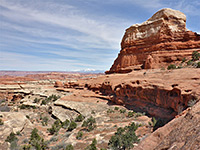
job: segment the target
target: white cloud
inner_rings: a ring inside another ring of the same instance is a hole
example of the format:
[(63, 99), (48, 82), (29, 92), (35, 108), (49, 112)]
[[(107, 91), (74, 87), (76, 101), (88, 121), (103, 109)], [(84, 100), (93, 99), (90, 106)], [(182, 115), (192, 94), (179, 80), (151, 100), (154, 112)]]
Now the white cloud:
[[(111, 48), (119, 49), (119, 43), (121, 39), (120, 39), (124, 31), (124, 22), (119, 25), (114, 24), (105, 22), (98, 21), (98, 19), (94, 20), (95, 19), (91, 19), (86, 15), (84, 15), (80, 12), (79, 12), (73, 7), (68, 6), (65, 8), (62, 6), (63, 11), (59, 11), (59, 13), (52, 13), (51, 9), (55, 8), (54, 3), (49, 3), (48, 7), (45, 11), (40, 8), (35, 8), (35, 6), (29, 7), (25, 7), (21, 4), (10, 5), (9, 1), (5, 1), (1, 0), (1, 5), (12, 11), (8, 12), (3, 12), (2, 15), (3, 15), (11, 20), (19, 21), (24, 23), (37, 22), (51, 25), (55, 25), (58, 29), (59, 26), (62, 27), (77, 31), (86, 35), (82, 36), (77, 36), (77, 40), (80, 42), (86, 42), (90, 41), (90, 44), (94, 43), (93, 45), (97, 44), (98, 45), (103, 45), (103, 42), (108, 44)], [(45, 36), (44, 31), (41, 31), (35, 32), (32, 29), (27, 31), (31, 34), (36, 34), (40, 33), (40, 36)], [(62, 39), (69, 38), (68, 35), (65, 35), (65, 38), (62, 36), (59, 38)], [(117, 21), (114, 22), (123, 22), (119, 20)], [(18, 26), (18, 30), (24, 30), (19, 28)], [(56, 8), (57, 7), (61, 7), (57, 4)], [(24, 33), (27, 29), (25, 27)], [(111, 18), (107, 20), (112, 20), (112, 18)], [(53, 8), (51, 7), (54, 6)]]

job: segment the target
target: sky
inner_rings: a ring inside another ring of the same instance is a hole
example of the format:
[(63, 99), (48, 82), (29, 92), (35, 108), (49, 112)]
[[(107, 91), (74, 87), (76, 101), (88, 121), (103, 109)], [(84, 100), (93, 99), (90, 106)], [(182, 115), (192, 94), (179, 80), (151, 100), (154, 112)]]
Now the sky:
[(0, 0), (0, 70), (34, 71), (69, 71), (92, 70), (109, 70), (120, 50), (120, 43), (126, 28), (127, 28), (134, 24), (143, 22), (150, 18), (154, 13), (163, 8), (170, 8), (178, 10), (187, 15), (187, 28), (195, 32), (200, 33), (200, 0), (108, 0), (104, 1), (96, 0)]

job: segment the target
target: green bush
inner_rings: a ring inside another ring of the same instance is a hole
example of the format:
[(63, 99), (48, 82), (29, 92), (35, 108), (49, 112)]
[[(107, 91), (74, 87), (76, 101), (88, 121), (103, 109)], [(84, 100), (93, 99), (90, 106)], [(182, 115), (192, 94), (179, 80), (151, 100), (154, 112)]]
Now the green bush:
[(135, 118), (142, 116), (146, 115), (145, 114), (145, 113), (138, 112), (135, 114)]
[(197, 68), (200, 68), (200, 62), (197, 63)]
[(157, 121), (154, 117), (153, 117), (151, 121), (150, 123), (149, 121), (149, 125), (153, 127), (156, 125)]
[(198, 51), (194, 51), (192, 54), (192, 60), (194, 61), (199, 60), (200, 56), (200, 52), (199, 54)]
[(70, 123), (71, 122), (67, 119), (63, 122), (62, 123), (62, 128), (67, 129)]
[(42, 139), (38, 133), (38, 130), (35, 128), (34, 128), (31, 133), (31, 138), (30, 136), (29, 145), (30, 143), (32, 147), (33, 146), (36, 150), (46, 150), (48, 148), (47, 144), (44, 140), (43, 137)]
[(65, 150), (74, 150), (73, 146), (70, 144), (66, 146)]
[(92, 131), (96, 126), (95, 124), (96, 122), (95, 117), (94, 119), (91, 115), (91, 117), (84, 121), (82, 125), (82, 127), (85, 127), (88, 132)]
[(80, 140), (82, 138), (83, 134), (82, 130), (81, 132), (80, 130), (77, 134), (76, 139)]
[(18, 150), (19, 148), (17, 141), (18, 140), (15, 140), (11, 142), (10, 145), (10, 150)]
[(135, 112), (131, 111), (133, 112), (128, 112), (128, 117), (130, 118), (134, 116)]
[(94, 138), (91, 144), (84, 149), (87, 150), (97, 150), (96, 143), (97, 145), (97, 140)]
[(114, 110), (110, 109), (109, 110), (108, 108), (107, 113), (114, 113)]
[(2, 119), (0, 119), (0, 125), (3, 125), (4, 123)]
[(31, 145), (29, 144), (25, 144), (27, 145), (22, 145), (21, 148), (23, 150), (31, 150)]
[(49, 120), (47, 116), (46, 116), (42, 118), (42, 124), (43, 126), (47, 126), (48, 124), (48, 120)]
[(187, 63), (187, 65), (192, 65), (193, 61), (191, 60), (190, 59)]
[(52, 126), (52, 127), (47, 129), (51, 135), (56, 134), (54, 133), (58, 133), (58, 132), (62, 126), (62, 124), (60, 120), (58, 120), (60, 119), (56, 120)]
[(52, 93), (52, 95), (48, 97), (43, 100), (42, 101), (41, 105), (45, 105), (51, 102), (54, 102), (60, 98), (60, 96), (54, 95)]
[(139, 142), (139, 140), (137, 136), (135, 135), (135, 131), (136, 131), (139, 125), (138, 125), (133, 122), (130, 126), (127, 126), (123, 128), (121, 127), (117, 129), (117, 132), (115, 132), (115, 136), (114, 134), (109, 141), (109, 143), (108, 144), (111, 149), (116, 150), (122, 150), (129, 149), (133, 147), (133, 143), (135, 143)]
[(114, 110), (119, 110), (119, 107), (115, 107)]
[(83, 121), (85, 117), (81, 114), (75, 118), (75, 121), (78, 122), (82, 122)]
[(169, 70), (174, 69), (176, 69), (176, 65), (172, 64), (170, 64), (167, 69)]
[(30, 108), (35, 109), (37, 108), (35, 106), (25, 105), (23, 104), (18, 107), (21, 109), (32, 109)]
[(73, 121), (72, 120), (68, 128), (68, 131), (71, 131), (77, 127), (77, 124)]
[(34, 103), (39, 103), (40, 101), (40, 99), (36, 98), (34, 99)]
[(14, 141), (17, 141), (18, 139), (14, 133), (12, 131), (8, 137), (7, 137), (5, 141), (10, 143)]
[(120, 113), (125, 113), (126, 111), (126, 109), (120, 109)]

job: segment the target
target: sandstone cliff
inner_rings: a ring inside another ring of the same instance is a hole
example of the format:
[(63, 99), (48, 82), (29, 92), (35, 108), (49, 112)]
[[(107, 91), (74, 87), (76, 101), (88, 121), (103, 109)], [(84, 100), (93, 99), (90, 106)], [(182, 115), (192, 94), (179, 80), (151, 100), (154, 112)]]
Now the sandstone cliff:
[(135, 69), (142, 69), (140, 68), (148, 69), (159, 68), (168, 66), (171, 63), (178, 63), (184, 58), (191, 57), (192, 51), (200, 51), (200, 35), (186, 29), (186, 16), (182, 12), (175, 10), (170, 9), (166, 8), (161, 10), (156, 13), (149, 19), (141, 24), (137, 24), (133, 25), (127, 29), (121, 43), (121, 50), (117, 58), (111, 68), (105, 73), (126, 73), (131, 71)]
[(146, 112), (152, 116), (155, 116), (159, 118), (163, 118), (168, 119), (172, 118), (179, 113), (188, 107), (189, 103), (190, 103), (194, 100), (198, 100), (200, 96), (200, 69), (196, 68), (181, 68), (183, 69), (167, 70), (162, 70), (158, 69), (134, 71), (130, 73), (126, 74), (113, 74), (99, 77), (93, 80), (87, 81), (87, 85), (88, 89), (95, 91), (100, 91), (104, 95), (110, 95), (110, 100), (117, 104), (123, 105), (130, 109), (137, 111), (141, 111)]

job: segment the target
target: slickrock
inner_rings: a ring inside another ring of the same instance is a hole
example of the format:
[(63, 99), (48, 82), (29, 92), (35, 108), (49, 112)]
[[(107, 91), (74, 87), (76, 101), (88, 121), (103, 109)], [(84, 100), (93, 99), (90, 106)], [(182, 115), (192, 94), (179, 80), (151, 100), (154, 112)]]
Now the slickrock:
[(187, 150), (196, 150), (200, 149), (200, 102), (199, 102), (190, 109), (183, 115), (173, 120), (164, 126), (160, 128), (154, 132), (140, 143), (139, 145), (134, 148), (134, 150), (160, 150), (169, 149), (178, 150), (182, 149)]
[(191, 57), (193, 51), (200, 51), (200, 35), (194, 32), (190, 31), (186, 29), (186, 16), (182, 12), (168, 8), (164, 8), (166, 9), (162, 9), (156, 13), (149, 19), (141, 24), (135, 24), (128, 28), (125, 33), (122, 40), (121, 45), (121, 50), (117, 58), (112, 66), (109, 71), (106, 72), (107, 74), (112, 73), (126, 73), (131, 71), (135, 69), (136, 70), (144, 68), (145, 69), (159, 68), (168, 66), (171, 63), (177, 63), (181, 62), (184, 57), (187, 58)]
[(5, 139), (10, 133), (10, 132), (14, 132), (15, 133), (19, 131), (20, 133), (25, 127), (30, 126), (31, 128), (32, 124), (27, 118), (25, 114), (21, 112), (0, 112), (0, 116), (1, 114), (3, 121), (4, 119), (4, 126), (0, 126), (0, 137)]

